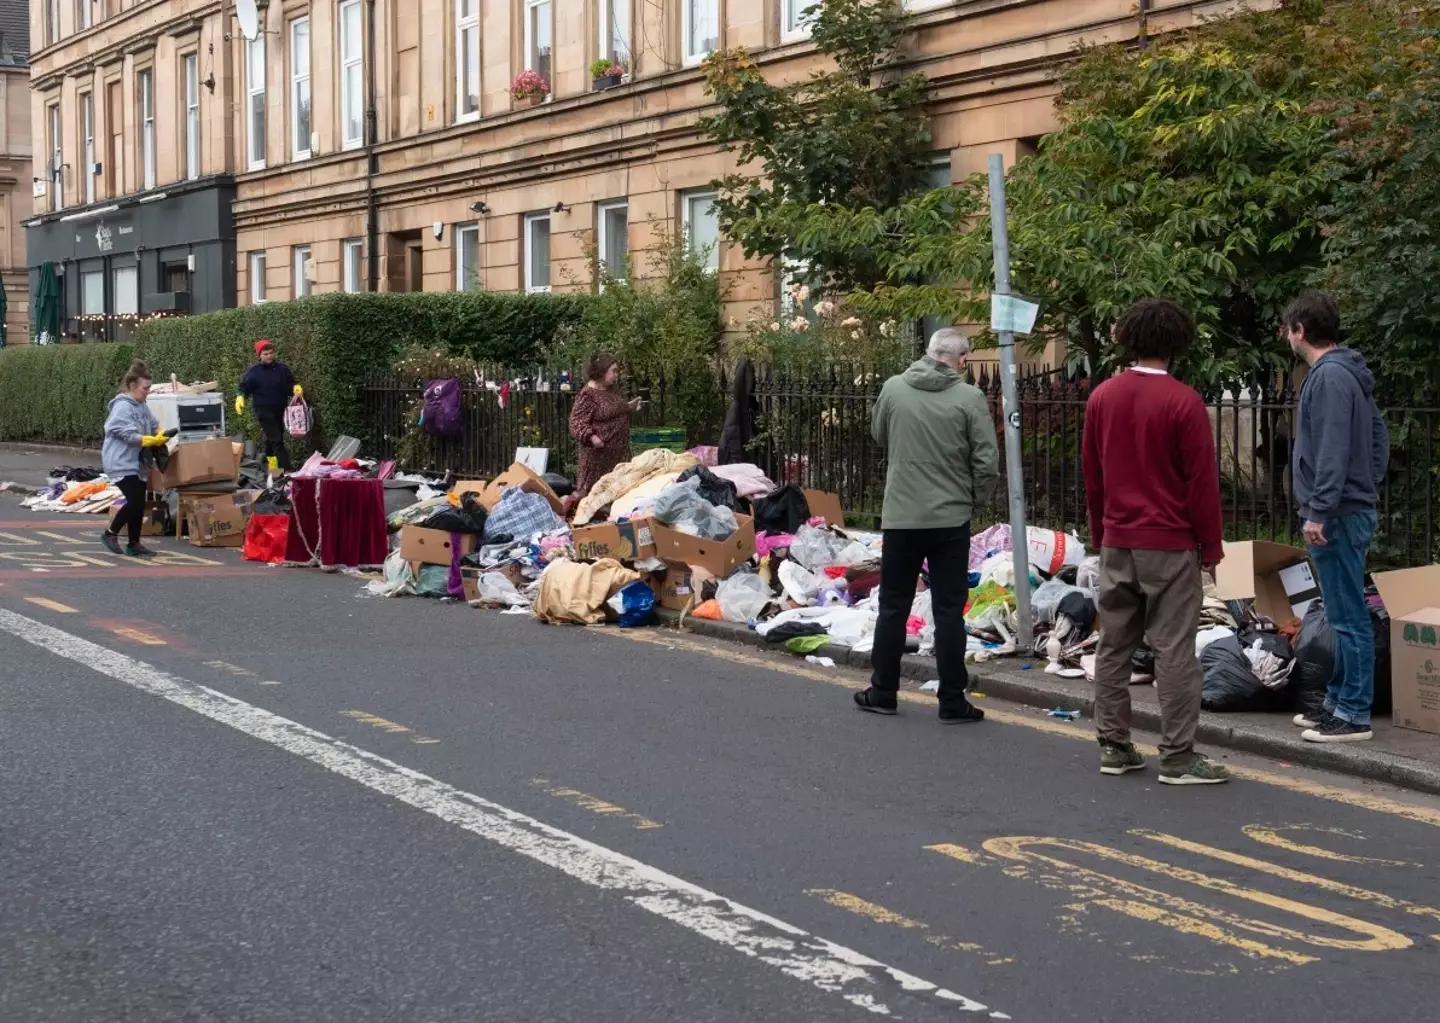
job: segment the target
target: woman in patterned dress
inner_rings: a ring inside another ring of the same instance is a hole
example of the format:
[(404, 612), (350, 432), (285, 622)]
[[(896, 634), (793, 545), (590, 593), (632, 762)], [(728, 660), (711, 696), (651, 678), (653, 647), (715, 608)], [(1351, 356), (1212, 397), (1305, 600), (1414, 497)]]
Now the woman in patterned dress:
[(600, 479), (630, 457), (630, 427), (632, 414), (640, 405), (640, 398), (627, 402), (618, 390), (619, 367), (615, 357), (600, 353), (592, 357), (587, 367), (588, 381), (576, 397), (570, 420), (571, 433), (580, 445), (579, 470), (575, 491), (577, 497), (583, 499)]

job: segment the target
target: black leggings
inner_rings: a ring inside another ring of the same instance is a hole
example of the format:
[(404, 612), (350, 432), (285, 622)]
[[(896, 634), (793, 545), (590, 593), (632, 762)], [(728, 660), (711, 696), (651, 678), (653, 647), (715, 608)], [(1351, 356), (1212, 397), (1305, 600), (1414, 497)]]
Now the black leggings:
[(118, 536), (122, 528), (126, 528), (128, 543), (132, 546), (137, 546), (140, 542), (145, 513), (146, 482), (137, 475), (129, 475), (115, 482), (115, 486), (121, 491), (125, 499), (125, 506), (118, 511), (112, 520), (109, 530), (110, 534)]
[(284, 411), (282, 407), (258, 406), (254, 409), (264, 437), (264, 452), (267, 457), (276, 457), (278, 469), (289, 473), (291, 465), (284, 441), (285, 431), (283, 421)]

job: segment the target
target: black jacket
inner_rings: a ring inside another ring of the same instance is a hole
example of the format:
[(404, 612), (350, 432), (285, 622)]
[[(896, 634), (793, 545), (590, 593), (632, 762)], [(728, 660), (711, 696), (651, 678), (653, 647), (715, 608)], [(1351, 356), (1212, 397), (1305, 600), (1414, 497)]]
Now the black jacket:
[(295, 379), (290, 369), (283, 363), (277, 361), (268, 365), (258, 362), (250, 366), (241, 379), (238, 390), (240, 394), (248, 398), (257, 407), (282, 408), (288, 405), (293, 394)]
[(747, 463), (754, 460), (748, 448), (756, 433), (759, 404), (755, 395), (756, 387), (756, 374), (749, 359), (742, 359), (736, 368), (731, 403), (726, 415), (718, 451), (718, 464), (725, 465)]

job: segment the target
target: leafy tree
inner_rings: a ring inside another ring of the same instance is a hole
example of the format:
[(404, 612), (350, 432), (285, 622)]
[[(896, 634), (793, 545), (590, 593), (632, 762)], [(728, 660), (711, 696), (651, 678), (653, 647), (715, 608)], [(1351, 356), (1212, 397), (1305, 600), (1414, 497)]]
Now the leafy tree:
[[(1043, 304), (1036, 342), (1060, 338), (1101, 373), (1116, 361), (1108, 335), (1117, 316), (1138, 297), (1161, 294), (1183, 301), (1195, 314), (1202, 341), (1192, 354), (1187, 373), (1200, 383), (1256, 376), (1289, 360), (1276, 335), (1276, 317), (1284, 301), (1316, 279), (1324, 259), (1319, 211), (1337, 188), (1335, 101), (1372, 90), (1396, 73), (1381, 57), (1396, 42), (1391, 27), (1416, 17), (1408, 0), (1355, 0), (1339, 4), (1293, 3), (1271, 12), (1247, 12), (1160, 40), (1144, 52), (1111, 47), (1085, 49), (1059, 73), (1059, 129), (1041, 140), (1038, 154), (1009, 169), (1007, 184), (1013, 286)], [(852, 298), (867, 313), (908, 319), (937, 314), (984, 322), (993, 272), (986, 181), (979, 175), (961, 186), (912, 197), (890, 207), (793, 206), (778, 211), (776, 232), (822, 251), (855, 250), (874, 262), (877, 282)]]
[(1326, 281), (1339, 293), (1350, 343), (1362, 348), (1380, 377), (1406, 381), (1409, 390), (1433, 396), (1440, 392), (1436, 338), (1440, 336), (1440, 293), (1433, 284), (1440, 275), (1440, 47), (1435, 28), (1401, 24), (1392, 34), (1380, 75), (1393, 86), (1335, 106), (1340, 133), (1340, 163), (1345, 172), (1331, 202), (1321, 213), (1327, 227), (1326, 255), (1332, 263)]
[(927, 156), (932, 143), (927, 112), (930, 85), (923, 74), (898, 72), (908, 27), (900, 0), (826, 0), (803, 11), (818, 50), (835, 64), (791, 85), (771, 85), (743, 48), (717, 53), (705, 64), (706, 92), (720, 104), (721, 112), (703, 121), (703, 128), (724, 150), (737, 152), (741, 167), (759, 164), (760, 175), (734, 174), (717, 181), (717, 212), (722, 231), (743, 246), (747, 256), (795, 260), (808, 266), (810, 280), (829, 289), (870, 288), (888, 279), (888, 273), (864, 247), (829, 244), (826, 239), (801, 237), (789, 229), (796, 214), (816, 204), (842, 208), (890, 208), (926, 187)]

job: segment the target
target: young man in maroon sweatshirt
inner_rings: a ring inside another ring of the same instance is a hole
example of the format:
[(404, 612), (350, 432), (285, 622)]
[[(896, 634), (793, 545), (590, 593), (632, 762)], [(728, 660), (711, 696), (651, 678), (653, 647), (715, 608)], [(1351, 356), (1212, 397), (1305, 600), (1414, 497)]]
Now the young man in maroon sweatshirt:
[(1195, 330), (1190, 314), (1172, 300), (1146, 299), (1135, 304), (1117, 323), (1114, 338), (1133, 366), (1099, 386), (1088, 400), (1083, 437), (1083, 465), (1093, 542), (1100, 550), (1099, 620), (1102, 631), (1096, 660), (1096, 718), (1103, 774), (1120, 775), (1146, 766), (1130, 739), (1131, 703), (1129, 691), (1132, 653), (1146, 639), (1153, 651), (1162, 723), (1160, 782), (1173, 785), (1216, 784), (1229, 780), (1228, 771), (1193, 750), (1204, 680), (1194, 647), (1203, 600), (1202, 570), (1212, 569), (1223, 557), (1218, 464), (1209, 420), (1200, 394), (1169, 376), (1170, 365), (1194, 342)]

